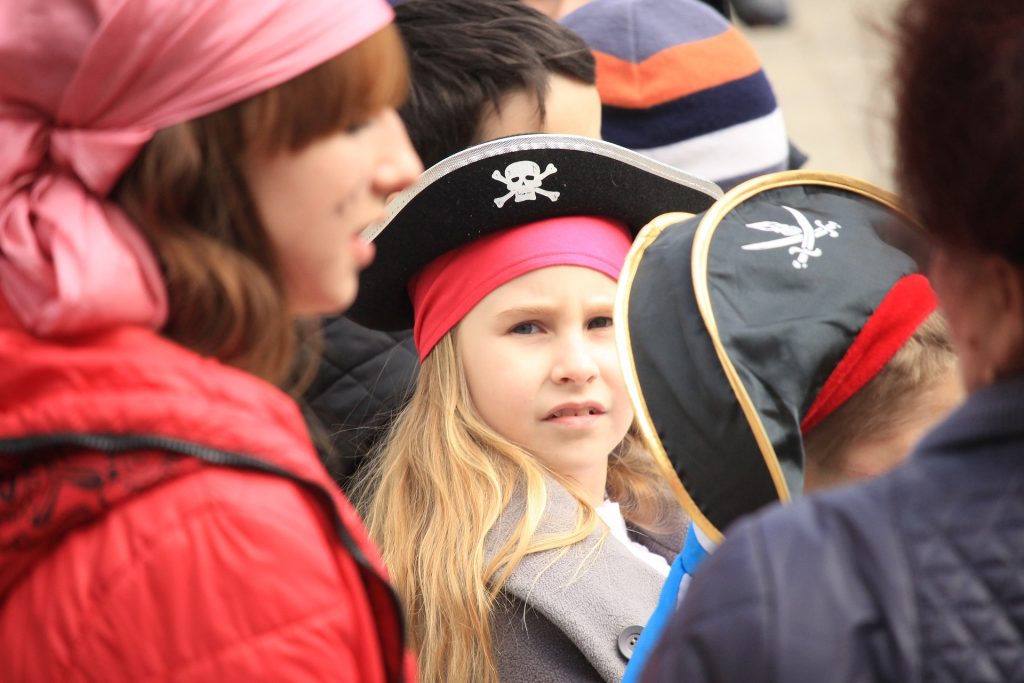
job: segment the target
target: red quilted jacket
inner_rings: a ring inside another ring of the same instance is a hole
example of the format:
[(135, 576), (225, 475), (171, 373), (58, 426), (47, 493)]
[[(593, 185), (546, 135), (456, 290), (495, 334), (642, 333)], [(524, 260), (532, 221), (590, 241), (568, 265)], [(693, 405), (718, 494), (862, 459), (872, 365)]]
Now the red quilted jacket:
[(144, 329), (128, 328), (61, 343), (38, 340), (20, 331), (0, 301), (0, 681), (218, 681), (416, 681), (413, 661), (404, 646), (400, 613), (378, 557), (351, 505), (335, 488), (318, 461), (295, 403), (261, 380), (196, 355)]

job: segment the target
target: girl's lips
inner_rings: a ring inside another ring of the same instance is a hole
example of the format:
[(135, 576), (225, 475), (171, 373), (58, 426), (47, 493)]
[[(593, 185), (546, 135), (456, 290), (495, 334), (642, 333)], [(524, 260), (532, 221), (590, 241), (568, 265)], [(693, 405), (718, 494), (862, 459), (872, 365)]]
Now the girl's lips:
[(552, 409), (544, 420), (546, 422), (569, 427), (581, 427), (589, 425), (601, 418), (607, 412), (602, 405), (592, 402), (584, 403), (568, 403), (559, 405)]
[(548, 417), (543, 422), (565, 428), (585, 428), (590, 426), (604, 417), (604, 413), (578, 415), (574, 414), (570, 415)]

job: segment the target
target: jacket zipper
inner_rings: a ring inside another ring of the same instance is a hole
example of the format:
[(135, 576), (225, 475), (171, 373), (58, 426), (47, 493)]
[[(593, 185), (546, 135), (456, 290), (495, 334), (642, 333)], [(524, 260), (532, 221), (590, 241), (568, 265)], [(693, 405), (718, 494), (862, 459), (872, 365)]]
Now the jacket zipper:
[[(307, 490), (326, 507), (338, 539), (357, 563), (369, 598), (372, 593), (370, 583), (376, 583), (378, 589), (383, 589), (391, 604), (399, 634), (399, 651), (394, 660), (396, 670), (389, 672), (389, 679), (401, 683), (404, 679), (405, 633), (404, 615), (400, 601), (394, 589), (373, 567), (346, 527), (330, 492), (318, 483), (300, 476), (286, 469), (245, 454), (222, 450), (183, 440), (157, 435), (134, 434), (130, 435), (80, 433), (54, 433), (23, 437), (0, 439), (0, 455), (22, 455), (30, 452), (53, 447), (75, 447), (111, 454), (115, 454), (141, 450), (160, 450), (190, 457), (215, 466), (254, 471), (283, 478)], [(386, 672), (389, 664), (385, 645), (382, 641), (381, 646)]]

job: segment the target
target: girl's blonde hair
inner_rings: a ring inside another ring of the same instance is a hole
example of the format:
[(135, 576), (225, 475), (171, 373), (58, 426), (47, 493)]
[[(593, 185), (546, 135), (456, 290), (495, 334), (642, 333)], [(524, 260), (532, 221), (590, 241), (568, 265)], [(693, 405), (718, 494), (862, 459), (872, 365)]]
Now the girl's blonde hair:
[[(447, 334), (424, 361), (414, 393), (355, 491), (371, 535), (378, 544), (392, 580), (404, 602), (423, 681), (470, 681), (483, 683), (498, 682), (491, 640), (491, 612), (501, 589), (519, 562), (528, 554), (567, 547), (586, 538), (597, 526), (597, 513), (572, 483), (557, 475), (524, 450), (508, 442), (482, 421), (472, 403), (452, 332)], [(609, 456), (608, 493), (631, 523), (649, 529), (663, 529), (676, 501), (632, 429), (620, 446)], [(556, 479), (580, 501), (574, 529), (561, 535), (536, 534), (546, 502), (545, 475)], [(525, 493), (525, 510), (510, 538), (489, 560), (486, 556), (485, 538), (519, 486)]]

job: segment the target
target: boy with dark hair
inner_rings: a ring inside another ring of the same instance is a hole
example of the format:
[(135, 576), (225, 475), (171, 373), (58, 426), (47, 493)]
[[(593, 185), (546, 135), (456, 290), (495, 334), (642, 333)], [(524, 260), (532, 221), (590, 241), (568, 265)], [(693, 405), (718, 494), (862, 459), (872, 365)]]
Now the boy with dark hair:
[(409, 0), (396, 6), (396, 22), (405, 41), (410, 60), (412, 85), (407, 104), (399, 112), (426, 167), (473, 144), (509, 134), (550, 131), (599, 137), (601, 123), (589, 101), (599, 105), (595, 85), (595, 61), (587, 45), (573, 31), (526, 7), (518, 0)]
[[(409, 101), (398, 111), (426, 168), (473, 144), (502, 136), (532, 132), (557, 132), (600, 137), (601, 104), (596, 88), (594, 59), (587, 45), (570, 30), (516, 0), (410, 0), (395, 7), (397, 25), (407, 45), (411, 76)], [(310, 412), (332, 436), (321, 435), (321, 454), (335, 479), (344, 486), (402, 406), (416, 376), (418, 360), (409, 332), (389, 333), (366, 329), (341, 316), (325, 322), (321, 366), (304, 396)]]

